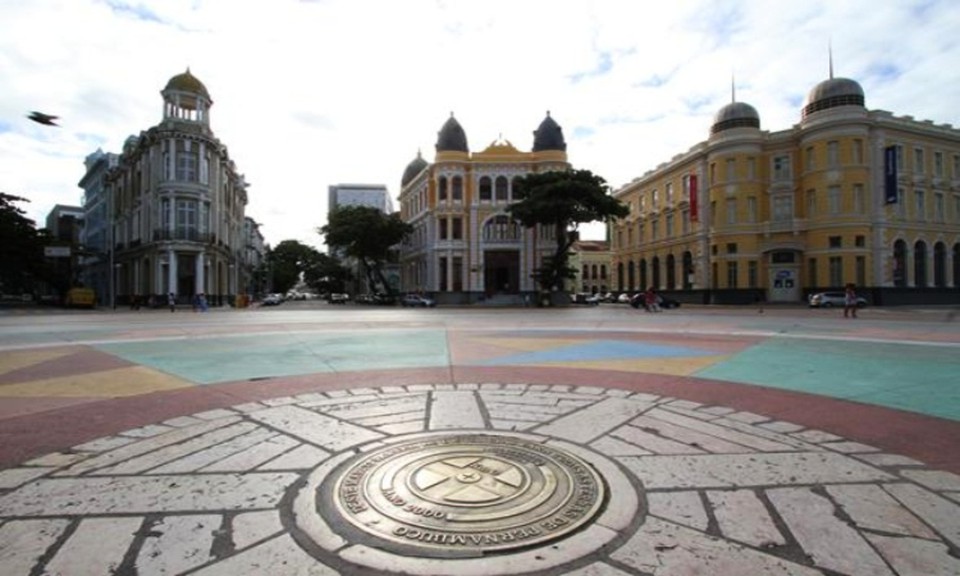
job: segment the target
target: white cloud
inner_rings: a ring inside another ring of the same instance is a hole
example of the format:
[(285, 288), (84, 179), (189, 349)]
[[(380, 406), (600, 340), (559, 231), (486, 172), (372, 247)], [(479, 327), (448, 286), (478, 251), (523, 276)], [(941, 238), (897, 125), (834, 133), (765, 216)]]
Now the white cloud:
[[(211, 125), (251, 184), (247, 214), (261, 222), (270, 243), (292, 238), (319, 246), (315, 228), (326, 222), (326, 186), (343, 182), (383, 183), (396, 196), (402, 171), (419, 150), (431, 160), (437, 132), (452, 110), (465, 128), (472, 151), (482, 149), (501, 134), (522, 149), (530, 149), (533, 132), (548, 109), (565, 130), (571, 162), (604, 176), (613, 187), (625, 183), (706, 138), (713, 114), (730, 100), (731, 74), (736, 76), (737, 98), (758, 108), (764, 130), (782, 130), (798, 122), (802, 98), (828, 74), (827, 45), (832, 43), (836, 75), (857, 79), (865, 88), (868, 108), (960, 125), (960, 80), (951, 72), (960, 58), (960, 45), (954, 39), (960, 16), (951, 1), (916, 3), (750, 1), (730, 3), (684, 1), (657, 5), (613, 0), (593, 2), (418, 0), (239, 1), (217, 0), (40, 0), (0, 4), (0, 80), (6, 91), (0, 106), (0, 190), (30, 198), (29, 215), (40, 223), (55, 203), (79, 204), (84, 157), (98, 147), (118, 152), (125, 138), (158, 123), (162, 110), (160, 92), (168, 79), (189, 66), (214, 97)], [(53, 129), (31, 123), (24, 116), (33, 109), (61, 115), (63, 128)]]

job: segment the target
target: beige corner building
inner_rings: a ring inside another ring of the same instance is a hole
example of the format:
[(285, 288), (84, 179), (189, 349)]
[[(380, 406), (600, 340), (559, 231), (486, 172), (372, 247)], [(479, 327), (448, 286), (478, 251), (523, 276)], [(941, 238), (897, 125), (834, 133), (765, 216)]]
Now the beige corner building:
[(772, 302), (803, 302), (810, 292), (838, 289), (851, 282), (875, 304), (960, 303), (960, 129), (866, 108), (863, 88), (854, 80), (832, 77), (813, 87), (804, 103), (798, 124), (781, 131), (762, 131), (759, 112), (747, 103), (733, 101), (717, 112), (707, 139), (614, 192), (614, 196), (631, 207), (630, 215), (611, 226), (615, 288), (630, 292), (651, 286), (688, 302), (745, 303), (761, 297)]
[(536, 293), (535, 270), (541, 266), (543, 259), (554, 251), (556, 244), (552, 228), (527, 229), (508, 215), (505, 210), (514, 200), (514, 180), (527, 174), (568, 169), (566, 145), (561, 128), (549, 114), (535, 131), (532, 151), (520, 151), (508, 141), (500, 139), (478, 152), (470, 152), (465, 131), (452, 114), (439, 132), (433, 162), (429, 163), (419, 154), (404, 170), (399, 198), (401, 219), (414, 227), (414, 232), (400, 248), (401, 290), (431, 294), (441, 304), (482, 302), (519, 303)]

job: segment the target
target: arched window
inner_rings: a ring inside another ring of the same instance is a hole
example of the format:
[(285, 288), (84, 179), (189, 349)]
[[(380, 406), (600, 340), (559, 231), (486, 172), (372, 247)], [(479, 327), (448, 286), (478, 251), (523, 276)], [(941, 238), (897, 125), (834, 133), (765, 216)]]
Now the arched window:
[(498, 176), (495, 181), (495, 185), (496, 201), (508, 201), (508, 182), (506, 177), (502, 176)]
[(489, 242), (514, 242), (519, 240), (521, 236), (521, 229), (518, 223), (514, 222), (506, 215), (501, 214), (495, 216), (487, 221), (484, 225), (483, 232), (483, 240)]
[(676, 280), (675, 257), (671, 254), (666, 257), (666, 265), (667, 287), (668, 290), (674, 290), (676, 286)]
[(941, 242), (937, 242), (934, 247), (934, 286), (939, 287), (946, 287), (946, 246)]
[(452, 197), (453, 201), (458, 202), (462, 201), (463, 197), (463, 181), (462, 177), (458, 175), (452, 178)]
[(683, 290), (690, 290), (692, 287), (691, 278), (694, 272), (692, 256), (692, 252), (685, 251), (682, 258), (683, 263), (682, 278)]
[(655, 256), (651, 262), (651, 267), (652, 285), (655, 290), (659, 290), (661, 285), (660, 268), (660, 260), (658, 256)]
[(481, 201), (485, 201), (489, 202), (492, 198), (492, 186), (491, 179), (487, 176), (482, 176), (479, 181), (479, 197)]
[(448, 179), (444, 176), (440, 176), (438, 184), (438, 201), (446, 201), (448, 193)]
[(596, 266), (595, 264), (591, 266), (591, 279), (596, 280), (598, 277), (598, 273), (597, 264)]
[(635, 269), (633, 261), (629, 261), (628, 264), (628, 287), (631, 292), (635, 290)]
[(640, 280), (639, 287), (641, 290), (645, 290), (648, 284), (647, 263), (645, 259), (641, 259), (639, 263), (639, 278)]
[(914, 246), (914, 285), (917, 287), (927, 287), (927, 273), (926, 254), (927, 250), (926, 243), (919, 239)]
[(905, 287), (907, 278), (906, 271), (907, 245), (905, 241), (901, 239), (894, 242), (893, 257), (893, 274), (894, 286), (899, 287)]
[(606, 280), (607, 278), (607, 268), (605, 264), (601, 264), (600, 267), (600, 279), (602, 280)]

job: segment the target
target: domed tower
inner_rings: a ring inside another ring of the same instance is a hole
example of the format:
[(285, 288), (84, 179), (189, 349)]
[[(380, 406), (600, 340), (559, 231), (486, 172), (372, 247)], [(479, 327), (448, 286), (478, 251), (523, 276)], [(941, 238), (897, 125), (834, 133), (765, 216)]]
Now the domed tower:
[(426, 168), (428, 167), (428, 163), (423, 159), (421, 154), (418, 150), (417, 157), (408, 164), (404, 171), (401, 182), (401, 188), (404, 188)]
[(170, 120), (197, 123), (209, 128), (209, 110), (213, 102), (204, 84), (191, 73), (188, 67), (185, 72), (172, 77), (161, 92), (164, 100), (164, 120)]
[(469, 151), (465, 131), (451, 112), (450, 118), (444, 124), (438, 134), (436, 149), (437, 153), (446, 152), (457, 152), (468, 153)]
[(756, 109), (747, 103), (733, 101), (723, 107), (716, 113), (709, 133), (713, 135), (726, 130), (736, 128), (747, 128), (760, 129), (760, 117)]
[(561, 128), (551, 116), (548, 110), (546, 117), (534, 132), (533, 152), (540, 152), (549, 150), (566, 151), (566, 144)]
[(817, 112), (829, 109), (846, 106), (854, 106), (865, 110), (865, 98), (863, 89), (856, 81), (846, 78), (834, 78), (832, 51), (829, 62), (829, 78), (816, 85), (808, 94), (802, 110), (802, 120), (806, 120), (811, 115)]

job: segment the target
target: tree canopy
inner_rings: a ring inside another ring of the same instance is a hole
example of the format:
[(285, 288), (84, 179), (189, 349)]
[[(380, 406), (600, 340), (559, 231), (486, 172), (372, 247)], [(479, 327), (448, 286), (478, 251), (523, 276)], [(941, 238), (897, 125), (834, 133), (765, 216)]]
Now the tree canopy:
[(46, 261), (43, 254), (44, 236), (35, 227), (35, 222), (25, 216), (25, 212), (16, 203), (30, 201), (25, 198), (0, 192), (0, 292), (14, 294), (29, 292), (34, 289), (35, 282), (47, 276)]
[(273, 288), (276, 292), (285, 293), (296, 286), (300, 279), (301, 275), (316, 259), (319, 254), (317, 250), (310, 246), (301, 243), (295, 240), (284, 240), (269, 252), (268, 259), (271, 266)]
[(356, 259), (360, 262), (370, 287), (391, 295), (394, 290), (386, 279), (383, 270), (384, 264), (389, 260), (391, 248), (402, 242), (414, 230), (411, 225), (402, 221), (397, 214), (386, 214), (376, 208), (365, 206), (341, 206), (330, 212), (327, 224), (317, 230), (322, 235), (331, 251), (338, 252), (345, 257)]
[(538, 271), (538, 282), (543, 290), (562, 288), (564, 279), (574, 277), (574, 272), (568, 265), (570, 248), (579, 237), (579, 224), (600, 221), (606, 222), (628, 215), (629, 208), (610, 195), (609, 187), (604, 179), (588, 170), (570, 170), (527, 174), (514, 182), (514, 198), (518, 200), (507, 207), (507, 212), (524, 226), (531, 229), (536, 226), (551, 227), (555, 230), (556, 245), (554, 253)]

